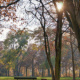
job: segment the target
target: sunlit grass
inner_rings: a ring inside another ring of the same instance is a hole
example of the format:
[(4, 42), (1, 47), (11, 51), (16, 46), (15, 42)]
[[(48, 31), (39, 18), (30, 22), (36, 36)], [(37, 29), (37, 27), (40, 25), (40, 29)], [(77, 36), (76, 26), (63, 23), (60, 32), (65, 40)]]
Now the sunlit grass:
[(14, 79), (14, 77), (0, 77), (0, 79), (6, 79), (4, 78), (8, 79), (6, 78), (13, 79)]
[[(15, 77), (0, 77), (0, 80), (18, 80), (13, 78)], [(49, 77), (37, 77), (37, 80), (45, 79), (50, 80), (53, 78)], [(73, 78), (71, 77), (61, 77), (61, 79), (59, 80), (73, 80)], [(80, 78), (77, 77), (76, 80), (80, 80)], [(27, 79), (27, 80), (31, 80), (29, 79)], [(22, 78), (21, 80), (23, 80)], [(25, 80), (26, 80), (26, 79), (25, 79)]]
[[(49, 77), (37, 77), (37, 80), (45, 79), (50, 80), (53, 78)], [(73, 80), (73, 78), (71, 77), (61, 77), (60, 80)], [(77, 77), (76, 80), (80, 80), (80, 78)]]

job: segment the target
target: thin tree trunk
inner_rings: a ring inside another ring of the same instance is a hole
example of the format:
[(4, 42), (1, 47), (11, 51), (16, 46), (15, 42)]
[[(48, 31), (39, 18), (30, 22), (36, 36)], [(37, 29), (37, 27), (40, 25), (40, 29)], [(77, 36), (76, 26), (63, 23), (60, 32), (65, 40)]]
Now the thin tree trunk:
[(67, 76), (67, 66), (65, 67), (66, 71), (66, 78)]
[(7, 77), (7, 70), (5, 72)]
[(50, 67), (48, 70), (48, 77), (52, 76), (50, 74)]
[(42, 69), (42, 77), (44, 77), (44, 69)]
[(52, 62), (51, 64), (50, 53), (50, 49), (49, 44), (48, 37), (45, 31), (45, 28), (44, 30), (44, 36), (45, 48), (46, 53), (48, 62), (50, 67), (52, 76), (52, 80), (55, 80), (54, 72)]
[(16, 60), (15, 72), (15, 76), (19, 76), (18, 67), (18, 57)]
[(26, 68), (26, 78), (27, 76), (27, 66)]
[(71, 29), (70, 31), (70, 41), (71, 49), (72, 57), (72, 61), (73, 73), (73, 80), (75, 80), (75, 70), (74, 59), (74, 53), (73, 49), (72, 40)]
[(15, 76), (15, 69), (13, 69), (13, 76)]
[(32, 76), (34, 76), (34, 57), (32, 60)]
[(69, 67), (69, 78), (70, 76), (70, 65)]
[(15, 70), (15, 76), (19, 76), (18, 73), (18, 65), (16, 65)]
[(79, 78), (80, 76), (80, 68), (79, 70)]
[(56, 35), (55, 46), (56, 55), (55, 60), (55, 80), (60, 80), (60, 73), (61, 65), (60, 67), (61, 63), (61, 52), (62, 38), (62, 12), (58, 12), (58, 16), (57, 29)]
[(9, 76), (9, 68), (7, 71), (7, 76)]
[(50, 50), (48, 38), (48, 35), (46, 34), (45, 27), (46, 22), (44, 14), (44, 5), (42, 1), (42, 0), (40, 2), (42, 5), (42, 14), (41, 18), (42, 18), (40, 22), (43, 29), (44, 35), (44, 40), (45, 46), (45, 50), (48, 62), (51, 69), (52, 79), (53, 80), (55, 80), (54, 72), (52, 63), (51, 63)]
[(51, 63), (50, 50), (48, 38), (48, 35), (46, 34), (45, 27), (46, 22), (44, 14), (44, 5), (42, 1), (43, 0), (40, 0), (40, 2), (42, 5), (42, 15), (40, 21), (42, 28), (43, 28), (44, 36), (45, 49), (46, 54), (49, 65), (50, 65), (52, 77), (52, 80), (55, 80), (54, 72), (52, 63)]
[(19, 65), (18, 70), (18, 74), (20, 77), (20, 69), (21, 67)]
[(64, 73), (64, 67), (62, 67), (62, 76)]
[(62, 68), (60, 72), (60, 78), (62, 73)]

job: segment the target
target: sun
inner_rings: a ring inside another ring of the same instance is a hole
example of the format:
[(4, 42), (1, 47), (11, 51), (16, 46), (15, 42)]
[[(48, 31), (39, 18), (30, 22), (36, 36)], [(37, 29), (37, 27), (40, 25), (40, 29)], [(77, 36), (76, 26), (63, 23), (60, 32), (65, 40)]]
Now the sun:
[(63, 4), (64, 3), (60, 2), (55, 3), (57, 4), (57, 7), (59, 11), (63, 8)]

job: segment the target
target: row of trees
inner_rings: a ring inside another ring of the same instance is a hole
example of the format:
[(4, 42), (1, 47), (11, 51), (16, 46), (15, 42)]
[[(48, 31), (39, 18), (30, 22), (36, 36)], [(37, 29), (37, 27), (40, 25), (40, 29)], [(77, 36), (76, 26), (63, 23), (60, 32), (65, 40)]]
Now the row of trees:
[[(0, 69), (1, 75), (5, 75), (9, 76), (10, 75), (9, 71), (10, 72), (14, 73), (11, 75), (16, 76), (21, 76), (23, 73), (22, 72), (24, 68), (26, 72), (26, 74), (24, 75), (29, 76), (28, 74), (28, 72), (29, 74), (28, 69), (31, 69), (32, 71), (32, 75), (30, 76), (45, 76), (44, 74), (44, 70), (47, 69), (48, 73), (47, 71), (48, 76), (51, 76), (50, 67), (47, 60), (44, 48), (44, 42), (43, 38), (44, 38), (42, 34), (43, 34), (42, 30), (43, 29), (39, 27), (39, 28), (32, 33), (33, 32), (27, 32), (27, 30), (21, 30), (17, 31), (17, 33), (10, 32), (7, 37), (7, 38), (4, 42), (4, 48), (1, 52), (2, 57), (1, 57), (0, 61), (1, 59), (1, 71)], [(72, 54), (70, 47), (70, 43), (73, 42), (74, 42), (74, 44), (72, 43), (74, 46), (74, 51), (76, 50), (77, 55), (76, 53), (75, 56), (75, 60), (74, 60), (76, 64), (75, 65), (75, 69), (79, 71), (80, 71), (79, 68), (79, 52), (75, 49), (77, 49), (75, 45), (76, 45), (76, 39), (75, 42), (70, 40), (69, 34), (69, 32), (67, 36), (63, 36), (63, 45), (62, 50), (61, 67), (61, 76), (72, 76), (72, 70), (71, 70), (73, 65), (72, 64), (72, 57), (71, 52)], [(56, 29), (51, 28), (47, 28), (46, 31), (48, 35), (50, 44), (51, 57), (51, 61), (53, 65), (53, 69), (55, 69), (55, 42), (53, 38), (54, 36), (55, 38), (55, 34), (52, 33), (52, 31), (56, 32)], [(35, 38), (35, 40), (37, 44), (28, 44), (28, 40), (30, 41), (29, 37)], [(75, 73), (78, 75), (76, 75), (77, 77), (80, 73)], [(36, 73), (35, 70), (35, 69), (37, 69)], [(39, 71), (40, 68), (41, 73)], [(12, 70), (12, 71), (9, 70), (13, 69)], [(37, 73), (39, 72), (40, 73), (40, 74)], [(21, 68), (24, 67), (23, 69)], [(66, 32), (65, 34), (67, 34)], [(74, 39), (74, 36), (73, 37)]]
[[(33, 67), (40, 68), (43, 70), (45, 68), (49, 69), (48, 72), (49, 70), (49, 76), (50, 74), (50, 69), (47, 65), (48, 65), (46, 61), (48, 60), (46, 60), (46, 56), (43, 48), (45, 48), (41, 45), (42, 46), (41, 51), (40, 50), (40, 46), (38, 46), (35, 44), (29, 44), (28, 46), (28, 42), (29, 36), (32, 34), (30, 34), (26, 31), (19, 30), (18, 32), (13, 34), (13, 32), (10, 32), (7, 37), (7, 38), (4, 42), (4, 48), (1, 52), (2, 58), (1, 56), (1, 60), (3, 64), (2, 64), (4, 67), (5, 71), (8, 70), (8, 73), (6, 72), (8, 76), (9, 74), (10, 69), (12, 69), (14, 74), (14, 76), (19, 76), (20, 74), (21, 67), (25, 67), (26, 69), (26, 77), (27, 75), (27, 69), (32, 67), (32, 76), (34, 76), (34, 70), (35, 68)], [(3, 75), (6, 75), (2, 73), (0, 73)], [(44, 57), (39, 57), (42, 56)], [(44, 59), (44, 63), (43, 61)], [(45, 65), (46, 64), (46, 67)]]

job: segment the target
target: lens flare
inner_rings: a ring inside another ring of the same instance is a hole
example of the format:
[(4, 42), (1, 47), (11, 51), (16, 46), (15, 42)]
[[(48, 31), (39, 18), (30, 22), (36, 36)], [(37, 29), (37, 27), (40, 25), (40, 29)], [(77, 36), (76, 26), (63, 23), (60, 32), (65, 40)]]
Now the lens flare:
[(60, 2), (55, 3), (57, 4), (57, 7), (59, 11), (63, 8), (63, 4), (64, 3)]

